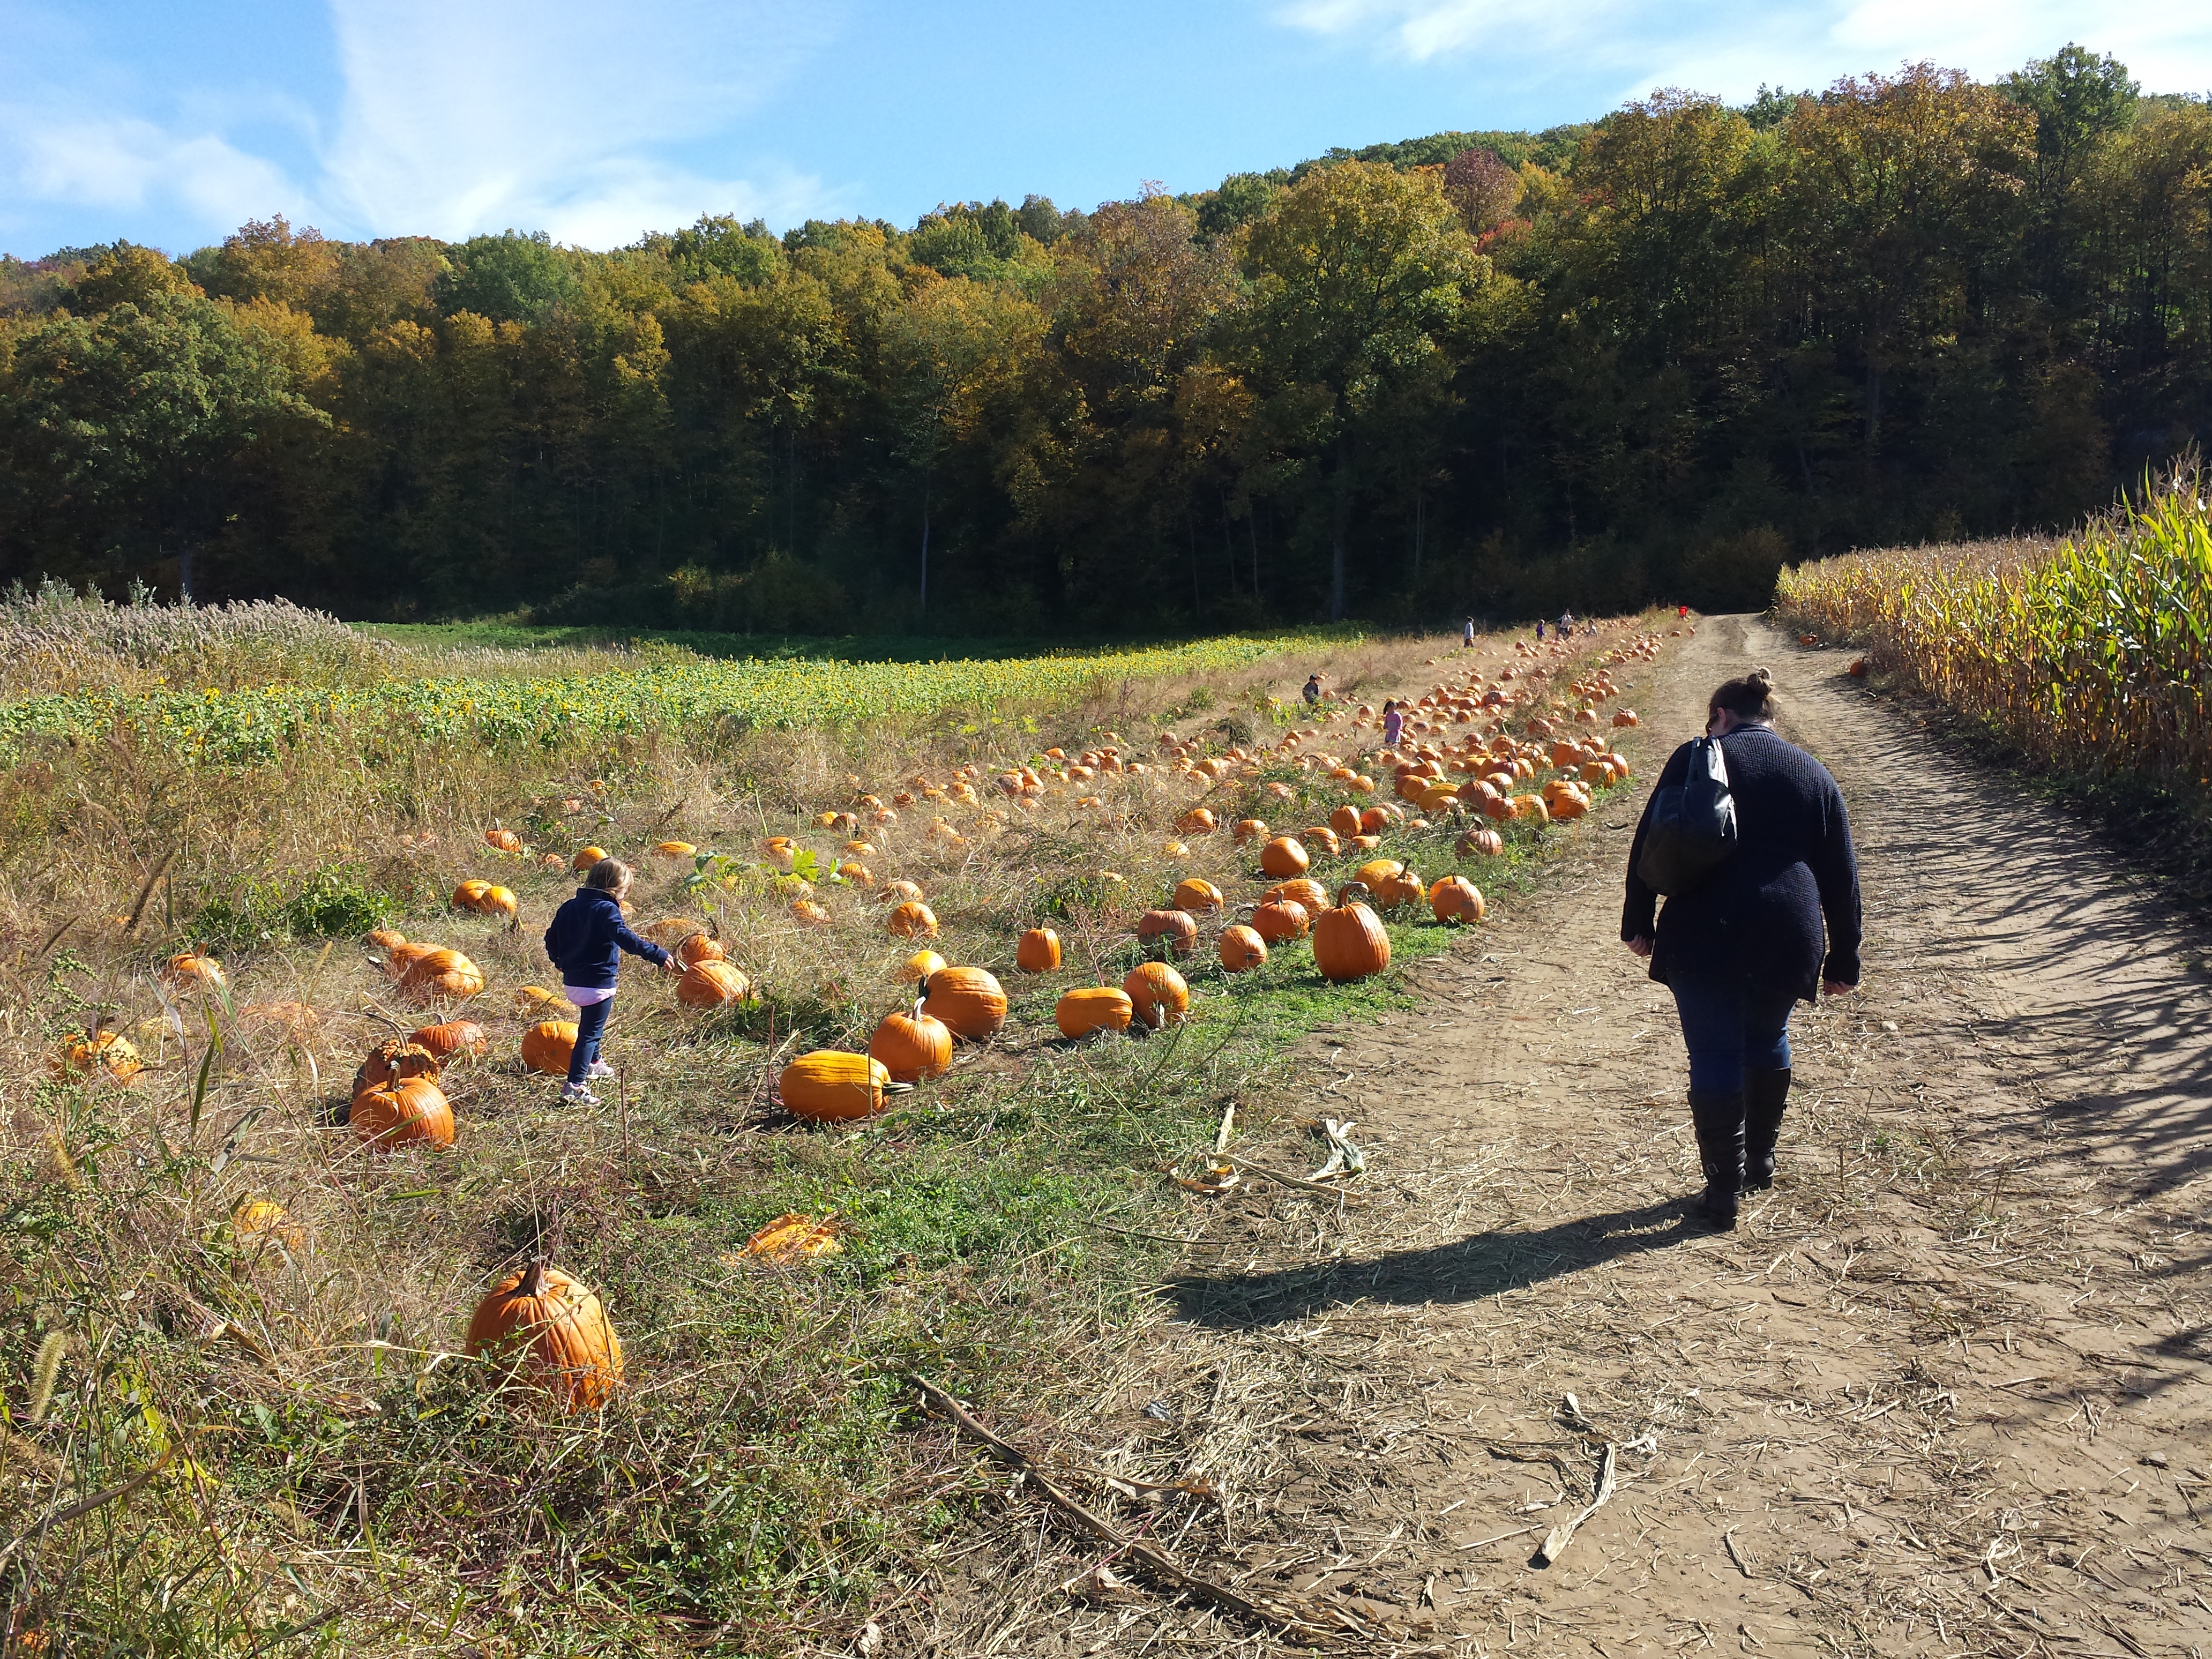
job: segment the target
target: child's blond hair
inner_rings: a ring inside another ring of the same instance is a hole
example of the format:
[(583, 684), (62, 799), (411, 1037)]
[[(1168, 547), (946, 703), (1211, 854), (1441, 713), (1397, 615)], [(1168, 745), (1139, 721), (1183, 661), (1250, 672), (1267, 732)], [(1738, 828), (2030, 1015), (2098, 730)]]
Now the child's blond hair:
[(599, 860), (591, 866), (586, 877), (585, 884), (587, 888), (611, 892), (618, 891), (630, 882), (633, 873), (629, 866), (618, 859), (608, 857)]

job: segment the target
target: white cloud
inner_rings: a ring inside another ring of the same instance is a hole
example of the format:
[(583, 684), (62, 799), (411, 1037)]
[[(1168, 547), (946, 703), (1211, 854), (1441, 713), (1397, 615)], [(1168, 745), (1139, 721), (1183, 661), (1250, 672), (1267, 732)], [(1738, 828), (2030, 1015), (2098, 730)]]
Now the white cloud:
[(405, 229), (452, 237), (508, 227), (550, 229), (557, 239), (604, 246), (716, 210), (767, 214), (819, 194), (807, 179), (780, 179), (769, 184), (708, 175), (668, 154), (721, 131), (757, 108), (831, 37), (836, 12), (753, 0), (666, 0), (630, 8), (580, 0), (331, 0), (345, 95), (325, 159), (324, 187), (337, 217), (380, 233)]
[(138, 210), (165, 198), (182, 204), (196, 214), (231, 224), (296, 198), (297, 189), (273, 163), (240, 150), (213, 133), (178, 133), (143, 119), (71, 120), (13, 106), (0, 109), (0, 171), (10, 198), (37, 202), (82, 204), (110, 209)]
[(1655, 0), (1296, 0), (1276, 14), (1279, 22), (1308, 33), (1367, 46), (1382, 56), (1419, 64), (1438, 58), (1514, 76), (1618, 76), (1622, 96), (1674, 84), (1740, 97), (1760, 82), (1818, 87), (1845, 74), (1893, 70), (1902, 63), (1927, 59), (1988, 78), (2075, 41), (2120, 58), (2149, 90), (2201, 90), (2212, 87), (2212, 14), (2197, 8), (2145, 8), (2123, 11), (2085, 0), (1822, 0), (1793, 5), (1655, 3)]

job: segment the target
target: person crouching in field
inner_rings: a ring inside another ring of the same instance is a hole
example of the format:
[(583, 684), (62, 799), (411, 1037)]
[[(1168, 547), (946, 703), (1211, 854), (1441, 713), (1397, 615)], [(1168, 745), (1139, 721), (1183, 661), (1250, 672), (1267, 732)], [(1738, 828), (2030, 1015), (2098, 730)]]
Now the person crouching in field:
[[(1621, 937), (1632, 953), (1650, 960), (1650, 977), (1674, 993), (1689, 1056), (1691, 1111), (1707, 1186), (1694, 1205), (1703, 1218), (1724, 1229), (1735, 1224), (1740, 1192), (1772, 1186), (1777, 1141), (1793, 1073), (1787, 1026), (1796, 1001), (1848, 993), (1860, 980), (1861, 899), (1852, 841), (1841, 793), (1825, 767), (1774, 732), (1771, 676), (1763, 669), (1721, 685), (1711, 697), (1707, 734), (1719, 741), (1737, 816), (1736, 850), (1698, 884), (1669, 900), (1654, 921), (1657, 894), (1637, 874), (1652, 814), (1649, 801), (1631, 849)], [(1653, 786), (1653, 796), (1685, 781), (1692, 744), (1677, 750)]]
[(632, 870), (617, 859), (605, 858), (592, 865), (577, 894), (557, 910), (544, 937), (546, 952), (562, 978), (564, 996), (579, 1008), (577, 1036), (562, 1098), (564, 1103), (598, 1104), (589, 1080), (612, 1074), (599, 1060), (601, 1041), (616, 993), (620, 953), (624, 951), (651, 960), (665, 971), (682, 972), (681, 966), (667, 951), (637, 936), (625, 922), (620, 906), (632, 880)]

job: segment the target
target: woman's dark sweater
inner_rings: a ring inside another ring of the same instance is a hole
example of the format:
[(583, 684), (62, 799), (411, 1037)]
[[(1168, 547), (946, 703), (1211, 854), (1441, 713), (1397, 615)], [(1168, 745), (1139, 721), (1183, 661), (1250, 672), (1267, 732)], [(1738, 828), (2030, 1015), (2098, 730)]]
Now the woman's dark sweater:
[[(1790, 988), (1801, 1000), (1814, 1000), (1821, 980), (1854, 986), (1860, 977), (1861, 903), (1854, 853), (1844, 806), (1835, 780), (1818, 762), (1765, 726), (1741, 726), (1720, 739), (1738, 817), (1737, 852), (1698, 888), (1669, 900), (1653, 925), (1658, 895), (1636, 874), (1651, 811), (1649, 801), (1630, 852), (1621, 939), (1656, 938), (1649, 976), (1664, 984), (1674, 975)], [(1680, 784), (1686, 775), (1688, 744), (1671, 756), (1652, 793)], [(1827, 922), (1825, 965), (1822, 919)]]

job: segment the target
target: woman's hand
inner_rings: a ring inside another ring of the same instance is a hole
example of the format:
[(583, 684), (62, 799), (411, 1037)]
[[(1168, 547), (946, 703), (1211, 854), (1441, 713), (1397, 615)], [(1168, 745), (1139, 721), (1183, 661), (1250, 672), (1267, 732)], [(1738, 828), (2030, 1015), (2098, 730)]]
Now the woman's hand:
[(1626, 947), (1636, 957), (1649, 959), (1652, 955), (1656, 945), (1652, 936), (1640, 935), (1626, 942)]
[(1833, 998), (1844, 996), (1855, 993), (1856, 988), (1855, 984), (1846, 984), (1832, 981), (1823, 981), (1822, 993), (1825, 997)]
[(659, 965), (664, 972), (680, 975), (686, 971), (684, 965), (672, 953), (664, 956)]

